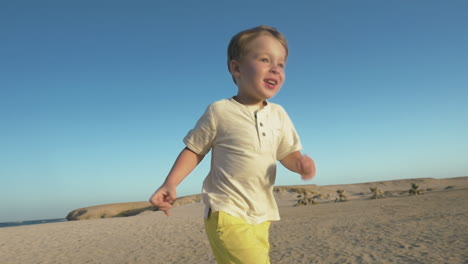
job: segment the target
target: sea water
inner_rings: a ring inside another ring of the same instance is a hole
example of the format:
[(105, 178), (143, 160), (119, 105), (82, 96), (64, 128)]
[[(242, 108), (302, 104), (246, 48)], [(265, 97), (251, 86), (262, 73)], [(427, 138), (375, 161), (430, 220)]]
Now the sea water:
[(22, 221), (10, 222), (6, 222), (0, 223), (0, 228), (5, 227), (11, 227), (28, 225), (32, 225), (49, 223), (64, 222), (68, 220), (64, 218), (59, 218), (57, 219), (52, 219), (36, 220)]

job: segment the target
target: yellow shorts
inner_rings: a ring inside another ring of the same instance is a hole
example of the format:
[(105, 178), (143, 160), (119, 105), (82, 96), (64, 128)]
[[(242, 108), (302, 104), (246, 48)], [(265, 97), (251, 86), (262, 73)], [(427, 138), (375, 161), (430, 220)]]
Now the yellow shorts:
[(248, 224), (245, 220), (230, 215), (221, 211), (219, 212), (212, 212), (205, 221), (205, 226), (209, 241), (218, 264), (270, 264), (269, 253), (269, 232), (270, 222), (266, 222), (256, 225)]

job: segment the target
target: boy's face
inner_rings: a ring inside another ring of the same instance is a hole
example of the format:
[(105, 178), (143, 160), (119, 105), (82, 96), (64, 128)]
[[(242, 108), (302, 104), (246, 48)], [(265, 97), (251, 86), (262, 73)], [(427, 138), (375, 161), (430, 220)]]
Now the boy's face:
[(274, 96), (280, 89), (285, 79), (284, 69), (286, 61), (286, 51), (284, 47), (279, 41), (269, 34), (265, 34), (257, 37), (247, 44), (246, 48), (247, 52), (239, 61), (235, 60), (231, 60), (231, 72), (236, 80), (238, 88), (237, 100), (243, 104), (254, 105), (262, 105), (265, 100)]

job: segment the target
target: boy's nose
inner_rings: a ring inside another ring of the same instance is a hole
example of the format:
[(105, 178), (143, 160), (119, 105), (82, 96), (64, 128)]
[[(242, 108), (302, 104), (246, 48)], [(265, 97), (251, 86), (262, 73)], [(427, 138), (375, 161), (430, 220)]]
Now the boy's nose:
[(277, 74), (278, 73), (281, 71), (281, 68), (277, 66), (272, 66), (270, 70), (270, 72)]

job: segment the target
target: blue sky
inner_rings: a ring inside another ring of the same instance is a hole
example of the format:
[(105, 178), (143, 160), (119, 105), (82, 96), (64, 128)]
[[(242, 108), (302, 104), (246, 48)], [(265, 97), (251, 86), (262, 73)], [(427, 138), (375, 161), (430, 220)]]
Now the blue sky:
[[(237, 94), (226, 67), (226, 48), (231, 36), (241, 30), (262, 24), (276, 27), (286, 35), (290, 49), (286, 72), (286, 82), (278, 95), (270, 101), (284, 105), (301, 137), (305, 152), (316, 160), (318, 172), (314, 181), (302, 182), (298, 176), (280, 167), (277, 178), (277, 185), (308, 184), (325, 185), (426, 177), (440, 178), (468, 176), (468, 26), (468, 1), (395, 0), (317, 1), (110, 1), (20, 1), (0, 2), (0, 185), (0, 222), (63, 217), (71, 210), (82, 207), (116, 202), (145, 201), (163, 181), (183, 146), (182, 139), (210, 103)], [(200, 193), (202, 182), (209, 169), (209, 156), (178, 188), (179, 195)]]

